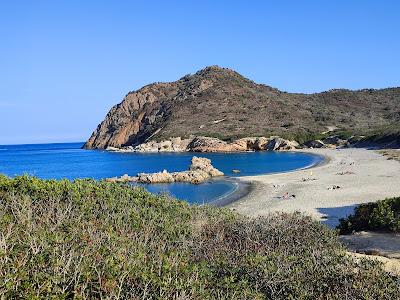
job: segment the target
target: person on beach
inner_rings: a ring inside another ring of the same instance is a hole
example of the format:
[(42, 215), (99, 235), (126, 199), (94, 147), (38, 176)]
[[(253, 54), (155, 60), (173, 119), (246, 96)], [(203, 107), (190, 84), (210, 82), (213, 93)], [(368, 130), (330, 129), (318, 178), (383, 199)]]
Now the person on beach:
[(282, 197), (278, 197), (278, 198), (287, 199), (292, 198), (296, 198), (296, 195), (293, 194), (291, 195), (290, 196), (288, 192), (285, 192)]

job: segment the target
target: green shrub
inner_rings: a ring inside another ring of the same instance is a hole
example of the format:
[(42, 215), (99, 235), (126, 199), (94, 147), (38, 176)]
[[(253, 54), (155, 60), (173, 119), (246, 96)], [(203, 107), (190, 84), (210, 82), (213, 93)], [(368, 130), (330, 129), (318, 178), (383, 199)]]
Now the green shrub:
[(346, 255), (334, 232), (308, 217), (298, 214), (276, 214), (256, 219), (249, 219), (225, 209), (195, 206), (163, 196), (152, 195), (143, 189), (114, 183), (98, 182), (91, 180), (62, 181), (45, 180), (24, 176), (11, 179), (0, 175), (0, 299), (235, 299), (400, 299), (399, 279), (383, 271), (379, 263), (363, 260), (357, 263)]
[(282, 132), (281, 137), (285, 139), (297, 141), (299, 144), (303, 144), (307, 142), (316, 140), (320, 140), (327, 137), (329, 135), (327, 134), (318, 133), (308, 132), (299, 132), (295, 133), (283, 133)]
[(389, 145), (393, 147), (400, 145), (400, 126), (397, 122), (396, 124), (389, 125), (372, 129), (364, 132), (363, 136), (360, 140), (361, 143), (370, 143), (384, 145)]
[(395, 198), (391, 198), (372, 203), (362, 204), (356, 207), (354, 214), (340, 220), (340, 224), (339, 226), (340, 232), (345, 234), (353, 231), (370, 230), (383, 230), (396, 232), (400, 232), (400, 197)]
[(347, 140), (348, 139), (354, 136), (354, 133), (352, 131), (340, 129), (338, 129), (334, 131), (328, 134), (331, 135), (337, 135), (339, 138)]

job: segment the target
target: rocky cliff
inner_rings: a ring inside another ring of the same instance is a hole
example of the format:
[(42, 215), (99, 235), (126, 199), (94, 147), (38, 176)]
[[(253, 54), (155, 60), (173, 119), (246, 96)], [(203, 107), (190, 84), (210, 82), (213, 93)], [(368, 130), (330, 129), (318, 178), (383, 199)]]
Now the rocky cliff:
[(286, 93), (265, 85), (257, 84), (234, 71), (229, 69), (211, 66), (171, 83), (154, 83), (127, 94), (121, 103), (113, 107), (85, 144), (84, 147), (89, 149), (98, 148), (136, 146), (145, 142), (167, 140), (178, 136), (185, 140), (192, 136), (202, 136), (217, 137), (223, 140), (233, 140), (241, 137), (278, 135), (319, 133), (325, 131), (327, 127), (338, 127), (345, 130), (356, 131), (364, 131), (391, 125), (400, 122), (400, 88), (392, 88), (377, 90), (372, 89), (353, 91), (343, 89), (313, 94)]

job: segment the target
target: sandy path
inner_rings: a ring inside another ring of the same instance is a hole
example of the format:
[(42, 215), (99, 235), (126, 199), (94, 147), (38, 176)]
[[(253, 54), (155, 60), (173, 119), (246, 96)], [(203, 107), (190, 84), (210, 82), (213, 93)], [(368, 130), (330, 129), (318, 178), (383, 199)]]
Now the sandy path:
[[(270, 212), (281, 211), (288, 212), (299, 211), (310, 214), (330, 226), (336, 226), (339, 219), (351, 213), (356, 204), (374, 201), (388, 197), (400, 196), (400, 165), (398, 161), (388, 160), (373, 150), (351, 148), (338, 150), (326, 149), (312, 149), (304, 151), (327, 156), (329, 160), (326, 164), (309, 169), (286, 173), (245, 177), (241, 177), (241, 180), (254, 182), (254, 188), (248, 195), (236, 202), (232, 203), (230, 207), (245, 215), (254, 216), (264, 215)], [(290, 195), (296, 195), (286, 200), (282, 197), (286, 192)], [(316, 180), (302, 181), (302, 178), (311, 178)], [(340, 186), (340, 189), (330, 189), (335, 185)]]
[(344, 235), (340, 236), (340, 240), (346, 245), (349, 250), (357, 252), (363, 252), (374, 251), (385, 257), (392, 258), (400, 259), (400, 233), (389, 233), (373, 232), (363, 231), (356, 234), (348, 235)]

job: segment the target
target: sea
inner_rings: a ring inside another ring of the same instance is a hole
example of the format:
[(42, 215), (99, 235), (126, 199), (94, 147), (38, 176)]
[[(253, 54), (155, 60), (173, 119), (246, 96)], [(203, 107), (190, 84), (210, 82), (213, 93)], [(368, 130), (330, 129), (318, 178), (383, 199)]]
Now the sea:
[[(142, 172), (156, 172), (164, 170), (173, 171), (179, 171), (188, 170), (192, 156), (206, 157), (211, 159), (213, 166), (225, 173), (224, 177), (210, 180), (200, 184), (181, 183), (159, 184), (152, 184), (142, 185), (149, 191), (156, 194), (163, 193), (188, 202), (192, 204), (225, 203), (224, 199), (231, 199), (240, 187), (237, 177), (286, 172), (310, 167), (321, 162), (323, 158), (312, 154), (296, 152), (279, 152), (269, 151), (230, 153), (195, 153), (191, 152), (177, 153), (126, 153), (110, 152), (102, 150), (82, 150), (83, 143), (53, 143), (48, 144), (0, 145), (0, 173), (12, 177), (26, 174), (45, 179), (67, 179), (72, 180), (80, 178), (90, 178), (98, 180), (128, 174), (132, 176)], [(233, 172), (238, 169), (240, 173)]]

